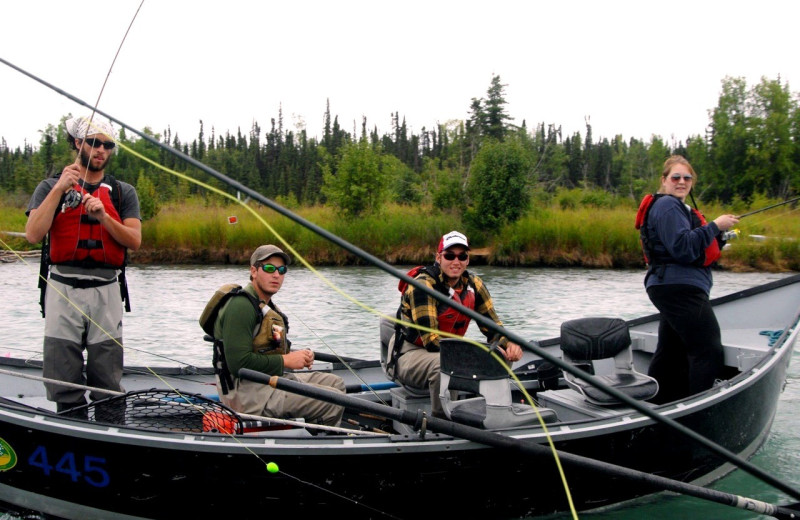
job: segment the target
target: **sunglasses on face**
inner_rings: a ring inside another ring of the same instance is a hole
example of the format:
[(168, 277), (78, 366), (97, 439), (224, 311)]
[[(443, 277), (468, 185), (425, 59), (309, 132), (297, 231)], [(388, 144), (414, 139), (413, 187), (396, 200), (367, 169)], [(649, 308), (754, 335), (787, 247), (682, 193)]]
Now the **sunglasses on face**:
[(288, 267), (284, 265), (282, 266), (277, 266), (270, 264), (264, 264), (260, 267), (265, 272), (271, 274), (277, 271), (281, 275), (285, 275), (288, 269)]
[(680, 174), (673, 174), (668, 177), (670, 178), (671, 182), (676, 183), (683, 179), (685, 183), (692, 182), (693, 179), (691, 175), (687, 174), (682, 175)]
[(442, 254), (445, 260), (452, 261), (457, 258), (460, 261), (466, 261), (469, 257), (468, 253), (464, 252), (457, 254), (453, 252), (446, 252)]
[(111, 150), (115, 147), (115, 143), (112, 141), (103, 141), (99, 139), (95, 138), (84, 139), (84, 143), (88, 145), (93, 148), (97, 148), (102, 147), (107, 150)]

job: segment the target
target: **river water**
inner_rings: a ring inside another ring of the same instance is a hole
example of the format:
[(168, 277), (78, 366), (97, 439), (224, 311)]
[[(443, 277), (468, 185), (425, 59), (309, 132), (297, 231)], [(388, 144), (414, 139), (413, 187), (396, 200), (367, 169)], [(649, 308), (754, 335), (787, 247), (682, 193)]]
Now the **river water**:
[[(292, 266), (275, 301), (289, 317), (291, 327), (289, 335), (295, 347), (375, 360), (378, 356), (378, 317), (374, 312), (393, 315), (399, 300), (396, 278), (375, 267), (326, 267), (313, 271)], [(524, 337), (539, 340), (557, 335), (562, 321), (587, 316), (611, 316), (626, 319), (656, 312), (643, 290), (641, 270), (546, 269), (476, 266), (472, 271), (485, 279), (506, 327)], [(211, 354), (197, 321), (205, 303), (219, 285), (231, 282), (247, 284), (247, 266), (130, 266), (127, 271), (133, 311), (123, 317), (126, 364), (157, 366), (181, 364), (209, 367)], [(0, 312), (6, 333), (0, 346), (0, 355), (40, 358), (43, 324), (39, 311), (37, 282), (38, 260), (0, 264)], [(800, 361), (795, 354), (771, 435), (752, 462), (800, 488)], [(661, 495), (649, 501), (603, 513), (580, 515), (584, 518), (632, 519), (637, 518), (735, 519), (768, 518), (691, 498)], [(716, 489), (774, 503), (787, 503), (785, 496), (738, 470), (715, 485)], [(787, 276), (773, 273), (730, 273), (717, 271), (712, 298)], [(482, 338), (473, 323), (467, 336)]]

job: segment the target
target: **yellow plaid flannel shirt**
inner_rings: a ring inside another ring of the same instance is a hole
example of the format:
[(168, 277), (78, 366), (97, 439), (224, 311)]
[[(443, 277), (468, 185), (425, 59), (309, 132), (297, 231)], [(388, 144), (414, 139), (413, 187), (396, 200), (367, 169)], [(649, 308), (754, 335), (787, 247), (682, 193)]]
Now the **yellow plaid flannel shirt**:
[[(437, 308), (440, 301), (409, 284), (401, 299), (401, 311), (404, 321), (408, 321), (430, 329), (438, 330), (438, 315)], [(470, 277), (472, 278), (475, 288), (475, 311), (502, 326), (502, 324), (495, 311), (493, 301), (482, 279), (465, 271), (453, 289), (459, 294), (468, 287)], [(423, 346), (430, 351), (438, 351), (440, 335), (414, 328), (409, 328), (410, 336), (421, 335)], [(423, 272), (414, 279), (424, 283), (434, 291), (436, 280), (429, 275)], [(479, 325), (480, 332), (489, 340), (496, 334), (483, 325)], [(508, 338), (502, 337), (498, 343), (502, 348), (508, 343)], [(440, 273), (440, 282), (447, 284)]]

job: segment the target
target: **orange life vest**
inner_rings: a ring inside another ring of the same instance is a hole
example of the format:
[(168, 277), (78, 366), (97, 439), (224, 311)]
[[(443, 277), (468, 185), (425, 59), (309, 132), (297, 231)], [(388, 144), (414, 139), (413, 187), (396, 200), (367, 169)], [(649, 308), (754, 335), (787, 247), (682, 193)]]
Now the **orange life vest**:
[[(70, 208), (56, 213), (50, 230), (49, 247), (49, 260), (51, 264), (68, 265), (91, 268), (120, 268), (125, 264), (126, 248), (118, 243), (100, 222), (88, 215), (82, 203), (75, 208)], [(121, 223), (121, 218), (112, 201), (110, 185), (103, 183), (91, 194), (101, 200), (109, 217)], [(76, 183), (74, 189), (82, 195), (88, 192)]]

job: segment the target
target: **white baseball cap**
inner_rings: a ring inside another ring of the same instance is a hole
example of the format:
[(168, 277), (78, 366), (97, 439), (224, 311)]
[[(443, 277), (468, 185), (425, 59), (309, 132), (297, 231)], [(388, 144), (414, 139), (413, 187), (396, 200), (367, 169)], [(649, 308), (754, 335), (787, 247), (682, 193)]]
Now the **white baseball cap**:
[(452, 231), (442, 236), (439, 243), (437, 252), (441, 252), (448, 249), (453, 246), (460, 245), (464, 247), (468, 250), (470, 249), (467, 238), (464, 234), (456, 231)]

